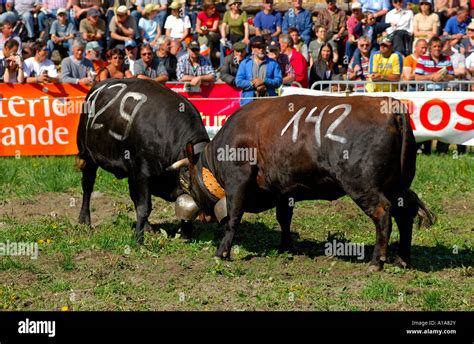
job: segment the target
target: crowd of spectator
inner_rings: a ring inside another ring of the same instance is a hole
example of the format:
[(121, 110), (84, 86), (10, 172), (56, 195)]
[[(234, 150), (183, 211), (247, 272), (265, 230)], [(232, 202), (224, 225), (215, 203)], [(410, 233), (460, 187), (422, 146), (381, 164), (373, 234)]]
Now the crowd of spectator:
[[(138, 78), (153, 79), (159, 82), (174, 81), (185, 81), (194, 86), (219, 79), (256, 96), (271, 93), (282, 84), (295, 84), (307, 88), (317, 81), (342, 80), (373, 81), (365, 86), (367, 91), (391, 91), (391, 85), (376, 83), (404, 80), (418, 80), (436, 83), (471, 79), (474, 71), (474, 24), (469, 17), (469, 9), (460, 2), (440, 0), (416, 0), (417, 4), (400, 0), (363, 0), (350, 2), (347, 10), (340, 9), (335, 0), (326, 0), (326, 9), (303, 8), (301, 0), (292, 0), (290, 8), (282, 13), (273, 9), (273, 0), (264, 0), (260, 11), (253, 18), (247, 14), (239, 0), (220, 1), (114, 0), (3, 0), (0, 9), (1, 32), (0, 39), (0, 77), (3, 82), (19, 83), (44, 82), (83, 83), (87, 85), (108, 78)], [(259, 81), (248, 84), (238, 78), (253, 75), (257, 80), (273, 71), (274, 66), (278, 66), (275, 80), (281, 80), (280, 85), (258, 85)], [(53, 51), (59, 57), (60, 65), (52, 62)], [(265, 59), (255, 56), (265, 54)]]

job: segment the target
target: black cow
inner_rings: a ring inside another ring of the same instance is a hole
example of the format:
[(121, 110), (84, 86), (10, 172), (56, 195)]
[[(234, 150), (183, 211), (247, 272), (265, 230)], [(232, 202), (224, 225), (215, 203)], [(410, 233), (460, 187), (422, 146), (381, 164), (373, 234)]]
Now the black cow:
[(370, 270), (382, 270), (387, 256), (387, 249), (392, 227), (391, 215), (395, 218), (400, 232), (400, 245), (396, 265), (405, 266), (409, 263), (413, 221), (417, 214), (429, 223), (434, 222), (434, 216), (409, 187), (415, 175), (416, 147), (408, 116), (402, 103), (392, 98), (288, 96), (275, 99), (265, 99), (253, 102), (235, 112), (196, 159), (191, 146), (187, 146), (189, 170), (191, 174), (190, 193), (200, 208), (206, 213), (226, 220), (226, 233), (216, 253), (218, 257), (225, 258), (230, 256), (232, 239), (244, 212), (259, 212), (275, 207), (278, 221), (282, 229), (281, 250), (291, 248), (290, 226), (294, 201), (313, 199), (335, 200), (347, 194), (374, 221), (376, 228), (376, 244), (370, 266)]
[[(95, 85), (88, 94), (84, 103), (77, 134), (77, 144), (79, 152), (79, 163), (82, 173), (83, 200), (79, 218), (79, 223), (90, 224), (90, 199), (95, 180), (97, 168), (100, 167), (112, 173), (119, 179), (128, 177), (130, 195), (134, 203), (137, 215), (135, 237), (139, 243), (143, 242), (143, 232), (145, 226), (149, 227), (148, 218), (151, 211), (151, 194), (172, 202), (183, 193), (177, 172), (165, 171), (166, 167), (185, 156), (185, 145), (190, 142), (198, 152), (202, 149), (209, 139), (199, 113), (192, 104), (183, 97), (154, 81), (131, 79), (114, 80), (110, 79)], [(183, 219), (181, 224), (183, 236), (190, 236), (192, 229), (191, 222)]]

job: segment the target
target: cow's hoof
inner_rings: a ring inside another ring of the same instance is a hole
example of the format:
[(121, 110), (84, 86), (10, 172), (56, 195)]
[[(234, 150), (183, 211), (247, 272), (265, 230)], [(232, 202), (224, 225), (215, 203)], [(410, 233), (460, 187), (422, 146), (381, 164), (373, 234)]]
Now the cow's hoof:
[(144, 231), (151, 233), (154, 232), (152, 225), (147, 221), (144, 226)]
[(397, 256), (392, 264), (400, 268), (404, 269), (409, 267), (409, 264), (401, 258), (402, 257)]
[(296, 251), (293, 245), (291, 243), (290, 245), (286, 244), (287, 245), (280, 245), (278, 249), (278, 251), (280, 254), (287, 253), (295, 253)]
[(223, 260), (230, 260), (230, 249), (229, 251), (225, 250), (218, 250), (215, 256), (220, 259)]
[(371, 273), (383, 271), (383, 264), (381, 263), (377, 264), (370, 264), (368, 269), (369, 273)]

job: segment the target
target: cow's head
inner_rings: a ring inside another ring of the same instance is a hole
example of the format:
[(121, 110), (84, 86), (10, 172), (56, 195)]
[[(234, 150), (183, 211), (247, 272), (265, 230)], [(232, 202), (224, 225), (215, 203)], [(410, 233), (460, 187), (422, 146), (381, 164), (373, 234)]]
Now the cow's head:
[(172, 164), (167, 170), (179, 170), (180, 174), (180, 183), (184, 191), (191, 196), (196, 205), (199, 210), (198, 219), (204, 223), (213, 222), (226, 216), (226, 210), (225, 197), (217, 202), (209, 197), (209, 196), (202, 188), (198, 180), (199, 177), (197, 165), (202, 153), (194, 151), (194, 147), (190, 142), (186, 146), (186, 152), (187, 158), (182, 159)]

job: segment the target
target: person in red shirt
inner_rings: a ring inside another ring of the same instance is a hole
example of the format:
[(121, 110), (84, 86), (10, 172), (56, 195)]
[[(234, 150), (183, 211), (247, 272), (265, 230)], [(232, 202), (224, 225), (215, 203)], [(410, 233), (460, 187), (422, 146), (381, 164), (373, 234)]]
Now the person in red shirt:
[(198, 15), (196, 21), (196, 31), (198, 34), (198, 41), (200, 45), (205, 45), (212, 51), (215, 46), (217, 45), (220, 38), (219, 30), (219, 26), (220, 16), (213, 1), (206, 0), (203, 5), (203, 9)]
[(301, 83), (302, 87), (307, 88), (309, 87), (308, 72), (308, 64), (306, 60), (302, 54), (297, 51), (294, 47), (294, 43), (290, 35), (286, 34), (279, 35), (279, 41), (281, 52), (287, 55), (294, 70), (296, 78), (296, 82)]

